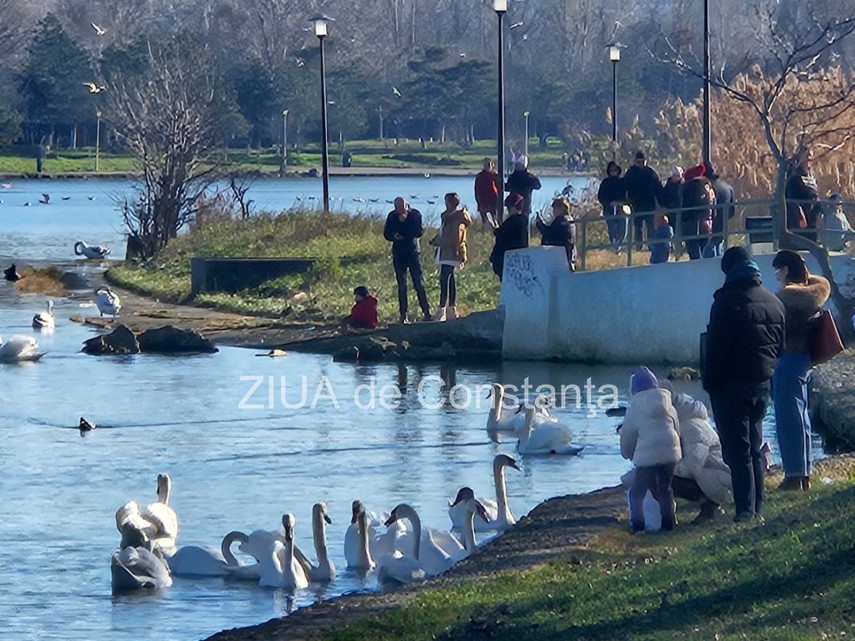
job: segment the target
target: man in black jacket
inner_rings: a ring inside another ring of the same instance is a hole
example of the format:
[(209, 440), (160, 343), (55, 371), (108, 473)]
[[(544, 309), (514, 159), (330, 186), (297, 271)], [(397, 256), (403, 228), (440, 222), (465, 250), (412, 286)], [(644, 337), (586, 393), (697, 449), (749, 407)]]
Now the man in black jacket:
[(628, 169), (623, 178), (623, 186), (626, 192), (626, 198), (633, 208), (636, 249), (640, 251), (644, 240), (644, 229), (649, 243), (653, 239), (654, 233), (653, 221), (657, 203), (661, 193), (662, 185), (658, 174), (653, 168), (648, 166), (646, 157), (643, 151), (639, 150), (635, 156), (635, 164)]
[(528, 161), (527, 156), (518, 156), (514, 164), (514, 170), (508, 177), (505, 186), (505, 192), (517, 193), (523, 196), (524, 202), (522, 213), (528, 216), (531, 212), (532, 191), (541, 189), (541, 183), (538, 177), (528, 170)]
[(725, 275), (724, 285), (715, 292), (705, 343), (701, 349), (703, 388), (709, 393), (724, 460), (730, 466), (737, 523), (760, 516), (764, 497), (764, 460), (760, 450), (762, 443), (762, 422), (768, 404), (771, 378), (784, 341), (784, 308), (780, 300), (762, 286), (759, 269), (743, 246), (727, 249), (721, 260), (721, 267)]
[(392, 243), (392, 259), (397, 282), (400, 322), (404, 323), (408, 322), (407, 314), (408, 308), (407, 271), (409, 271), (425, 321), (430, 321), (431, 317), (423, 280), (420, 258), (420, 246), (419, 239), (424, 233), (421, 212), (410, 207), (403, 197), (397, 197), (394, 202), (395, 209), (388, 214), (384, 228), (384, 238)]

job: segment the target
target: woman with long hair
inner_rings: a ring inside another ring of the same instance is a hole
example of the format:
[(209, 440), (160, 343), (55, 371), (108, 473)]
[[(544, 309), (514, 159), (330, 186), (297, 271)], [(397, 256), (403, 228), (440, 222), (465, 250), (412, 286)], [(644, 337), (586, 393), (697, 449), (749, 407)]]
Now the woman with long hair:
[(436, 261), (440, 268), (440, 297), (439, 308), (433, 320), (441, 321), (457, 317), (456, 304), (456, 291), (455, 270), (463, 268), (467, 259), (467, 249), (466, 245), (467, 229), (472, 224), (472, 218), (465, 206), (461, 207), (459, 194), (453, 192), (445, 195), (445, 210), (441, 215), (441, 223), (440, 234), (431, 242), (437, 247)]

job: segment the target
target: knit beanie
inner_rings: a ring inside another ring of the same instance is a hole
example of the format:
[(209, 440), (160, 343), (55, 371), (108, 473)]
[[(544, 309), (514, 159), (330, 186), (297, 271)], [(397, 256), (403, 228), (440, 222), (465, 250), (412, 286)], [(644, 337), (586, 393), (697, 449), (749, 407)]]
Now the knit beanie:
[(633, 373), (630, 380), (630, 386), (631, 396), (640, 392), (659, 387), (658, 380), (651, 370), (644, 366), (639, 366)]
[(753, 260), (747, 249), (743, 246), (735, 246), (726, 250), (722, 256), (721, 261), (721, 269), (725, 274), (729, 273), (731, 269), (739, 263)]

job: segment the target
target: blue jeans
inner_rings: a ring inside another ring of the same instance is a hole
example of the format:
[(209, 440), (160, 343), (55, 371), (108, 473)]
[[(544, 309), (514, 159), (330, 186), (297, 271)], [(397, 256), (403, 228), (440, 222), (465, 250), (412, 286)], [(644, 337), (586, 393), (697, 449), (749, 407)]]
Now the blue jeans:
[(784, 352), (778, 360), (772, 382), (772, 390), (775, 412), (777, 436), (785, 477), (796, 476), (809, 476), (811, 471), (811, 425), (808, 409), (808, 383), (811, 366), (809, 354), (802, 352)]

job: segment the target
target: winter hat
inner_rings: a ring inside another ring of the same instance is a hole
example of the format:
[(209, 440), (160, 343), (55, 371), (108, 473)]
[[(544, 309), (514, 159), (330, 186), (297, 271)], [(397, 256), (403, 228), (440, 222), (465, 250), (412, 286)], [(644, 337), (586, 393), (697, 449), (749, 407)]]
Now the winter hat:
[(684, 180), (688, 182), (689, 181), (695, 178), (704, 176), (705, 170), (706, 169), (704, 163), (701, 163), (684, 171)]
[(644, 366), (639, 366), (633, 373), (630, 380), (630, 386), (631, 396), (640, 392), (660, 387), (658, 380), (651, 370)]
[(725, 251), (721, 259), (721, 268), (724, 273), (727, 274), (739, 263), (751, 261), (751, 256), (748, 250), (743, 246), (734, 246)]
[(642, 150), (638, 150), (635, 155), (635, 159), (638, 160), (643, 160), (647, 159), (645, 154)]
[(686, 417), (687, 418), (694, 417), (704, 419), (708, 419), (708, 413), (705, 405), (687, 394), (679, 394), (673, 397), (673, 404), (680, 418)]
[(522, 209), (524, 202), (524, 197), (520, 194), (515, 192), (511, 192), (506, 198), (504, 202), (505, 207), (513, 207), (518, 209)]
[(682, 178), (684, 175), (684, 169), (680, 166), (676, 166), (672, 169), (671, 176), (671, 177), (676, 178)]
[(521, 155), (516, 158), (514, 164), (516, 169), (526, 169), (528, 165), (528, 159), (526, 155)]

